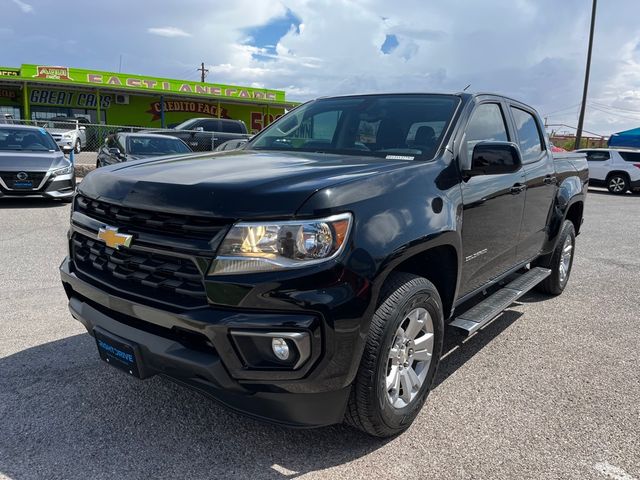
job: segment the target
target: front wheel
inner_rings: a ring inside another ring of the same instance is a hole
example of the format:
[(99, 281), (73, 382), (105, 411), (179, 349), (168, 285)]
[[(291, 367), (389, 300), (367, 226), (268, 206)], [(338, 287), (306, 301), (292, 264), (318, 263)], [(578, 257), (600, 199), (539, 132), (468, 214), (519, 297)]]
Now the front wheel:
[(388, 437), (401, 433), (409, 427), (420, 411), (431, 388), (440, 359), (442, 349), (444, 325), (442, 302), (435, 286), (425, 278), (405, 273), (393, 273), (386, 282), (381, 295), (382, 302), (374, 314), (359, 369), (353, 386), (345, 419), (347, 423), (373, 436)]
[(553, 295), (558, 295), (562, 293), (566, 286), (570, 275), (573, 263), (575, 248), (575, 227), (571, 221), (565, 219), (556, 246), (551, 254), (539, 260), (537, 263), (541, 266), (551, 269), (551, 274), (537, 286), (537, 290)]
[(624, 194), (629, 188), (629, 184), (628, 180), (626, 176), (621, 174), (612, 174), (607, 180), (607, 187), (609, 192), (615, 194)]

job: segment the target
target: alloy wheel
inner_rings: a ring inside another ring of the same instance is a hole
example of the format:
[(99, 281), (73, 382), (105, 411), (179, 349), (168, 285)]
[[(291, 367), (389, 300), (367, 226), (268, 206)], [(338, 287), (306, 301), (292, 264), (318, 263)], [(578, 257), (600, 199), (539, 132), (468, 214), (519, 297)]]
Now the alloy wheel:
[(420, 307), (412, 310), (407, 314), (396, 331), (388, 356), (386, 376), (386, 387), (387, 397), (391, 405), (395, 408), (403, 408), (409, 405), (418, 394), (426, 378), (432, 358), (434, 343), (434, 330), (433, 321), (428, 311)]
[(609, 181), (609, 187), (613, 192), (618, 193), (623, 192), (626, 187), (626, 183), (625, 180), (621, 177), (615, 176), (617, 177), (612, 177)]
[(568, 235), (563, 245), (562, 250), (560, 261), (559, 270), (559, 279), (561, 284), (565, 283), (569, 275), (571, 264), (573, 252), (573, 244), (572, 237)]

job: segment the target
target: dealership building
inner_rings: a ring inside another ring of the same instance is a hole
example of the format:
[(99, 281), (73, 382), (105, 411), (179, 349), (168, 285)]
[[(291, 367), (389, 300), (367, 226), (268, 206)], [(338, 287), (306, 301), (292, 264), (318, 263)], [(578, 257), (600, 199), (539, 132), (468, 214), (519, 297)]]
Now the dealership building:
[(84, 117), (91, 123), (162, 128), (171, 126), (193, 117), (230, 118), (244, 121), (250, 131), (257, 132), (295, 105), (295, 102), (286, 102), (284, 91), (231, 85), (197, 82), (58, 66), (23, 64), (20, 68), (0, 67), (0, 115), (10, 114), (17, 119), (46, 120), (57, 116)]

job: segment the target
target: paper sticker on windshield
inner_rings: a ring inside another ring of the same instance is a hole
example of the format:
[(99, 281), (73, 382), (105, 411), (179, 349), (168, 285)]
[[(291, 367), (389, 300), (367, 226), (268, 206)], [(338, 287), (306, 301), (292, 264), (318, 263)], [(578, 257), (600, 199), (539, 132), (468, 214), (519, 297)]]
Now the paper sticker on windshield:
[(384, 158), (386, 159), (393, 160), (414, 160), (415, 157), (414, 156), (394, 155), (388, 155)]

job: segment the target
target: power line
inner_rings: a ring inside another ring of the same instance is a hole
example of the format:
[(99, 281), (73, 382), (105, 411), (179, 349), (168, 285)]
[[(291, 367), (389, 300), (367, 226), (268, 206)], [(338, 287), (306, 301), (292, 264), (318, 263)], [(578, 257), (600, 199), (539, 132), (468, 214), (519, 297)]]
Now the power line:
[(619, 110), (627, 112), (640, 114), (640, 110), (638, 110), (626, 109), (622, 107), (618, 107), (604, 104), (597, 102), (592, 102), (594, 101), (590, 102), (592, 105), (596, 105), (605, 108), (609, 108), (613, 110)]
[[(577, 131), (577, 127), (562, 123), (556, 123), (554, 124), (550, 124), (546, 125), (547, 127), (558, 126), (566, 127)], [(593, 132), (586, 130), (582, 130), (586, 133), (600, 137), (606, 137), (606, 135), (602, 135), (598, 133)]]
[(598, 111), (614, 116), (622, 118), (631, 120), (640, 121), (640, 117), (633, 117), (622, 114), (615, 113), (615, 112), (604, 109), (590, 103), (590, 107)]
[(573, 105), (568, 107), (553, 111), (544, 113), (543, 116), (549, 116), (558, 113), (568, 111), (574, 109), (579, 106), (580, 106), (580, 103), (577, 103)]

